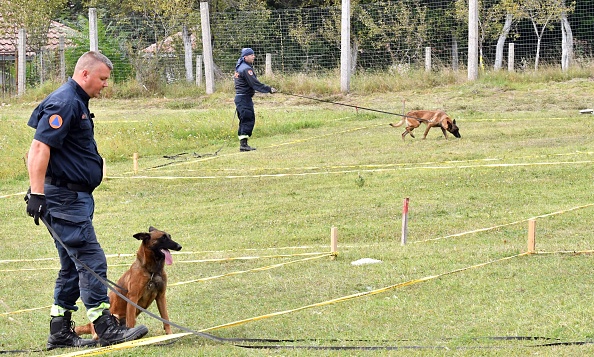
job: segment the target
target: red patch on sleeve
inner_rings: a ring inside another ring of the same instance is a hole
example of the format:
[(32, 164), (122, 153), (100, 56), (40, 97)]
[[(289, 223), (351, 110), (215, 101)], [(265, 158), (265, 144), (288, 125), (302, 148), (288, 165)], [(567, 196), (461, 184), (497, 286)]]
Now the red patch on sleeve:
[(251, 77), (253, 75), (253, 71), (252, 70), (248, 70), (247, 74), (248, 73)]

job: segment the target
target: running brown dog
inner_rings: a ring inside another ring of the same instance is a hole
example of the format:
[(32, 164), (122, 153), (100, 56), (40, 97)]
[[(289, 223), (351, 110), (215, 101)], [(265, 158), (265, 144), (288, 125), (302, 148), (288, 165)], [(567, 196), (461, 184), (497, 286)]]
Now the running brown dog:
[[(172, 258), (169, 250), (179, 251), (183, 247), (173, 240), (170, 235), (151, 226), (148, 233), (137, 233), (132, 236), (142, 241), (137, 252), (136, 260), (117, 282), (116, 290), (146, 310), (155, 300), (161, 317), (165, 320), (169, 320), (166, 302), (167, 275), (164, 269), (165, 264), (172, 265)], [(109, 294), (110, 304), (110, 312), (119, 318), (120, 323), (133, 328), (136, 323), (136, 317), (142, 312), (110, 290)], [(75, 328), (76, 334), (92, 334), (96, 338), (93, 326), (90, 322), (89, 324)], [(171, 334), (171, 325), (164, 323), (163, 326), (166, 333)]]
[(447, 132), (451, 133), (457, 138), (461, 137), (458, 126), (456, 125), (456, 121), (451, 119), (444, 111), (438, 110), (414, 110), (407, 113), (398, 124), (390, 123), (391, 127), (399, 127), (406, 123), (406, 129), (402, 136), (403, 141), (408, 133), (412, 138), (416, 137), (411, 133), (415, 128), (419, 127), (422, 122), (426, 123), (427, 127), (424, 133), (423, 139), (425, 139), (429, 131), (433, 127), (439, 127), (442, 131), (443, 135), (447, 140)]

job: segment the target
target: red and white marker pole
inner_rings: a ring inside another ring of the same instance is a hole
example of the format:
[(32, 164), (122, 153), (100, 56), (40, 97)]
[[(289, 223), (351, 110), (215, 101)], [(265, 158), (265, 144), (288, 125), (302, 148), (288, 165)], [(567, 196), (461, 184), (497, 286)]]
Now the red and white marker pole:
[(405, 198), (403, 203), (402, 224), (401, 244), (403, 247), (406, 243), (407, 239), (407, 232), (408, 218), (409, 202), (409, 198)]

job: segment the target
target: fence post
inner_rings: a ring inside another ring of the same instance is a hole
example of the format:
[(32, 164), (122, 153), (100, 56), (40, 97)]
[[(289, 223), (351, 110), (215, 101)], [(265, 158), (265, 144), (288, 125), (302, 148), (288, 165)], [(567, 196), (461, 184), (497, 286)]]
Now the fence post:
[(514, 51), (514, 43), (509, 43), (508, 58), (508, 71), (510, 72), (514, 72), (514, 59), (515, 55)]
[(20, 28), (18, 34), (18, 50), (17, 52), (18, 56), (17, 63), (17, 93), (19, 96), (24, 94), (26, 86), (26, 32), (24, 28)]
[(97, 13), (96, 8), (89, 8), (89, 35), (90, 47), (90, 51), (98, 51), (98, 41), (97, 18)]
[(426, 72), (430, 72), (431, 70), (431, 47), (425, 47), (425, 70)]
[(197, 55), (196, 58), (196, 86), (201, 86), (202, 84), (202, 57), (201, 55)]
[(203, 48), (204, 64), (205, 74), (206, 94), (213, 94), (215, 89), (214, 78), (214, 63), (212, 51), (211, 34), (210, 27), (208, 2), (202, 1), (200, 3), (200, 7), (202, 30), (202, 40)]
[(272, 67), (272, 56), (270, 53), (266, 53), (265, 71), (265, 75), (270, 77), (273, 76)]
[(66, 68), (65, 59), (65, 40), (64, 35), (60, 35), (59, 38), (59, 48), (60, 68), (60, 78), (62, 82), (66, 82), (66, 71), (65, 66)]
[(189, 33), (186, 25), (183, 25), (182, 32), (182, 36), (184, 47), (184, 53), (185, 55), (184, 60), (186, 72), (186, 82), (192, 82), (194, 78), (193, 77), (193, 70), (192, 65), (193, 67), (192, 58), (193, 58), (191, 37)]
[(478, 0), (469, 0), (469, 12), (468, 35), (468, 80), (474, 81), (478, 79), (478, 43), (479, 39), (478, 20)]
[(350, 9), (351, 7), (350, 0), (342, 0), (341, 25), (341, 55), (340, 64), (341, 90), (344, 94), (350, 91), (351, 62), (350, 31)]

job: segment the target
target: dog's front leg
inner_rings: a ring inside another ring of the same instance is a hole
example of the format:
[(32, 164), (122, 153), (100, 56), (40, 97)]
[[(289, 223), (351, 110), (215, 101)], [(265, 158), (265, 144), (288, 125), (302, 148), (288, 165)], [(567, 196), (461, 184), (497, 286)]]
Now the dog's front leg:
[[(165, 292), (163, 292), (156, 297), (156, 302), (161, 318), (162, 318), (169, 321), (168, 310), (167, 312), (166, 296)], [(172, 334), (171, 327), (168, 323), (163, 323), (163, 327), (167, 335), (168, 334)]]
[[(131, 328), (135, 327), (136, 320), (137, 314), (141, 312), (133, 305), (127, 302), (126, 310), (126, 314), (125, 321), (127, 327)], [(142, 291), (145, 289), (142, 287), (135, 288), (131, 287), (129, 290), (130, 292), (134, 291), (134, 294), (129, 293), (127, 297), (134, 303), (138, 305), (141, 297)]]
[(445, 138), (447, 140), (448, 138), (446, 129), (445, 129), (442, 127), (440, 127)]

